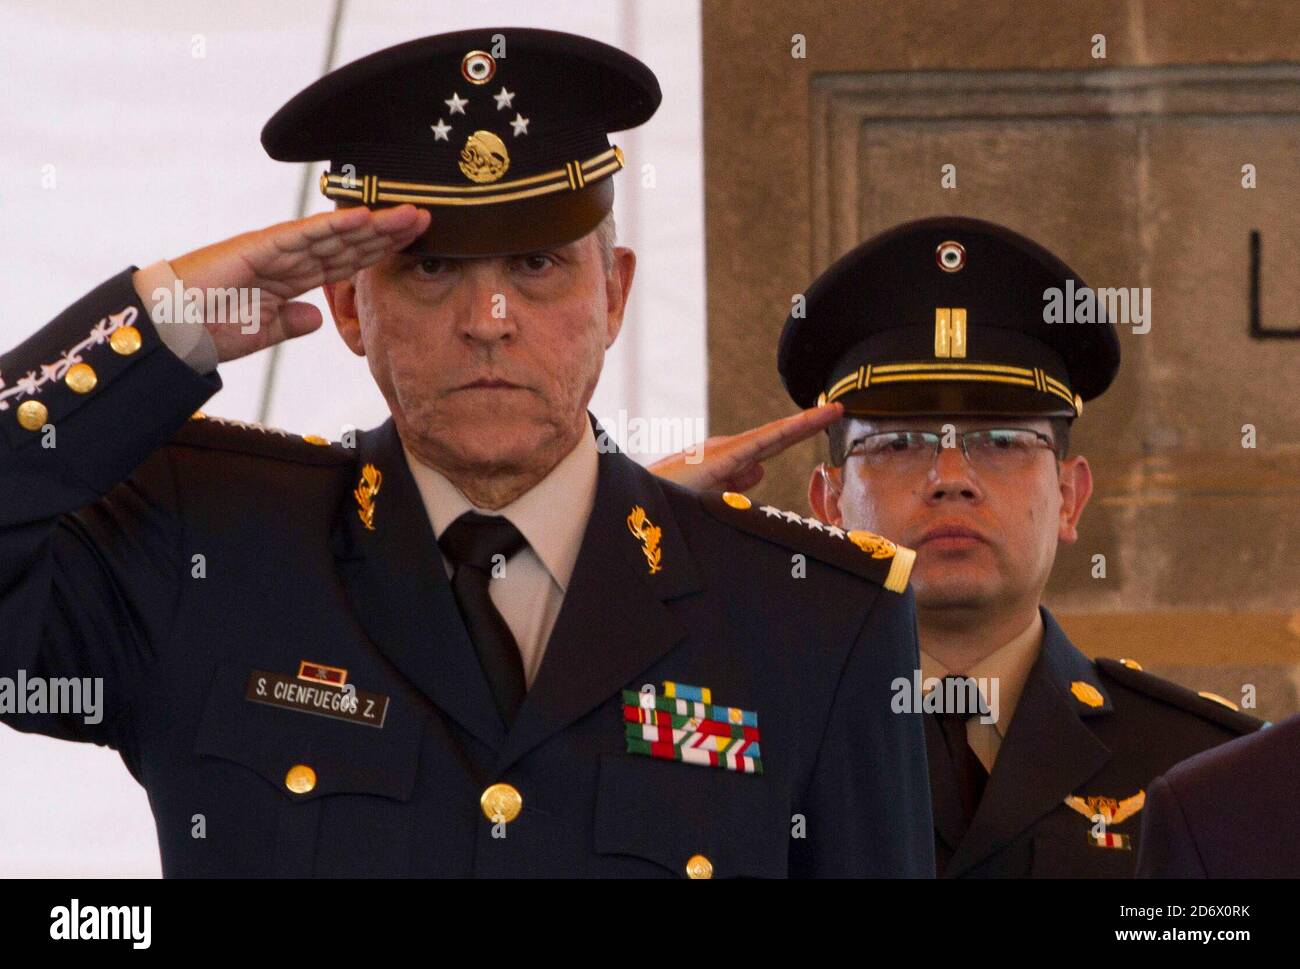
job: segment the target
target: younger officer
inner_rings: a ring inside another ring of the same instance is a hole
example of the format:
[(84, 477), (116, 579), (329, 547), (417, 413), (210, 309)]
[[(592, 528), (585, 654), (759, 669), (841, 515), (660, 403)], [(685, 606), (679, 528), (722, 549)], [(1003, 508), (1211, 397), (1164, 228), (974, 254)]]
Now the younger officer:
[[(1258, 727), (1258, 721), (1143, 671), (1134, 660), (1090, 660), (1070, 642), (1040, 600), (1060, 543), (1071, 543), (1093, 486), (1086, 458), (1067, 455), (1070, 424), (1111, 382), (1119, 366), (1119, 345), (1111, 322), (1044, 322), (1045, 294), (1085, 286), (1065, 264), (1037, 244), (1001, 226), (966, 218), (931, 218), (893, 228), (850, 251), (807, 291), (806, 317), (786, 319), (777, 365), (795, 403), (842, 405), (845, 418), (830, 428), (831, 463), (813, 472), (809, 499), (818, 518), (832, 527), (880, 530), (914, 547), (922, 681), (974, 677), (989, 714), (971, 717), (975, 705), (929, 712), (952, 692), (934, 697), (925, 714), (939, 872), (949, 877), (1127, 876), (1133, 873), (1139, 816), (1150, 779), (1184, 758)], [(725, 444), (694, 470), (718, 460), (720, 478), (753, 478), (753, 469)], [(775, 429), (748, 437), (747, 454), (763, 453)], [(827, 419), (813, 410), (803, 420), (802, 430)]]
[[(17, 729), (112, 745), (150, 793), (166, 876), (926, 876), (934, 869), (921, 721), (891, 713), (889, 684), (917, 664), (914, 609), (906, 585), (911, 553), (879, 539), (876, 554), (790, 518), (661, 483), (621, 453), (600, 450), (587, 406), (622, 319), (636, 258), (604, 229), (623, 156), (607, 135), (647, 121), (661, 99), (655, 76), (628, 54), (578, 36), (523, 29), (484, 29), (421, 39), (368, 56), (311, 84), (268, 122), (262, 142), (275, 159), (331, 162), (320, 189), (346, 209), (235, 237), (143, 271), (124, 270), (0, 360), (0, 617), (0, 675), (25, 683), (100, 678), (107, 708), (99, 720), (37, 702), (0, 710)], [(222, 385), (214, 366), (320, 326), (320, 313), (293, 298), (323, 283), (343, 342), (366, 359), (393, 418), (340, 444), (189, 416)], [(153, 324), (147, 301), (172, 270), (188, 288), (257, 292), (263, 326)], [(791, 558), (805, 559), (806, 575), (791, 579)]]

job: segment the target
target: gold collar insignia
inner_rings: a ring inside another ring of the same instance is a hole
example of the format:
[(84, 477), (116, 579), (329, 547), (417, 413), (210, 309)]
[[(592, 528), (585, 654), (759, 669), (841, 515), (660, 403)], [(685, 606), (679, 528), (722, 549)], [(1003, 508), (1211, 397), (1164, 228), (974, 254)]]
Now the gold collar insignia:
[(661, 537), (661, 528), (650, 522), (644, 509), (638, 505), (633, 507), (627, 519), (628, 530), (642, 543), (642, 550), (648, 563), (650, 575), (661, 570), (662, 551), (659, 546)]
[(367, 463), (363, 467), (360, 481), (353, 493), (358, 505), (358, 515), (365, 528), (371, 531), (375, 531), (373, 522), (375, 509), (374, 499), (380, 489), (382, 482), (382, 473), (372, 464)]

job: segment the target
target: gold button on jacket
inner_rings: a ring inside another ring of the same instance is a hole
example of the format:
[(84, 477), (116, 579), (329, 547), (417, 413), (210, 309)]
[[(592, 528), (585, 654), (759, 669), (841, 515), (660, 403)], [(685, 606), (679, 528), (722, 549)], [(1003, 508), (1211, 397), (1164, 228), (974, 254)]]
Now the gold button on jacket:
[(522, 808), (522, 797), (518, 790), (508, 783), (498, 783), (492, 785), (483, 792), (480, 801), (481, 807), (486, 817), (493, 822), (500, 821), (510, 823), (518, 816)]
[(700, 879), (711, 879), (713, 875), (713, 865), (707, 857), (698, 854), (691, 857), (686, 864), (686, 873), (688, 878), (693, 880)]
[(310, 792), (315, 788), (317, 780), (315, 771), (310, 766), (298, 764), (290, 768), (285, 777), (285, 784), (288, 789), (297, 794), (305, 794)]

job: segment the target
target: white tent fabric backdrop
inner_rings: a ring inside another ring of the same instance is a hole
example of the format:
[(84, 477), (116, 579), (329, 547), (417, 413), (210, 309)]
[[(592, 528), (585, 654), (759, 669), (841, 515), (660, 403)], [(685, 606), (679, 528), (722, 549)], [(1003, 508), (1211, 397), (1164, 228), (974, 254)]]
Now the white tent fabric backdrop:
[[(1, 3), (0, 70), (7, 91), (0, 101), (0, 214), (5, 230), (0, 241), (0, 347), (13, 347), (80, 294), (123, 268), (181, 254), (200, 245), (295, 216), (302, 168), (269, 161), (257, 143), (261, 125), (281, 103), (321, 73), (334, 4), (326, 0), (281, 2), (170, 0), (123, 5), (77, 0), (42, 7), (11, 0)], [(639, 264), (625, 329), (608, 358), (592, 409), (613, 431), (650, 418), (664, 432), (635, 457), (643, 461), (699, 438), (706, 416), (699, 0), (617, 0), (596, 4), (574, 0), (499, 0), (495, 3), (344, 0), (336, 65), (416, 36), (481, 26), (536, 26), (582, 33), (621, 47), (649, 63), (664, 88), (664, 106), (646, 127), (612, 137), (628, 157), (628, 169), (616, 177), (619, 241), (638, 250)], [(161, 870), (147, 797), (112, 750), (20, 734), (0, 726), (0, 876), (157, 876)], [(284, 347), (265, 420), (273, 426), (336, 437), (345, 424), (372, 427), (388, 415), (363, 361), (349, 353), (335, 335), (328, 321), (322, 331)], [(267, 373), (267, 354), (221, 366), (225, 387), (204, 410), (245, 421), (257, 419)], [(310, 212), (327, 207), (313, 191)]]

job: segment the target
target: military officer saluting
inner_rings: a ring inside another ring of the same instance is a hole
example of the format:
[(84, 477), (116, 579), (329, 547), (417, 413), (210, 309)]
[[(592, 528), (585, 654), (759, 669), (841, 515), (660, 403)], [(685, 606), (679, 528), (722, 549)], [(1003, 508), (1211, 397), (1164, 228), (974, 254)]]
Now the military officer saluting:
[(831, 461), (810, 476), (810, 501), (818, 518), (833, 526), (880, 531), (917, 550), (913, 573), (921, 646), (920, 682), (944, 690), (924, 702), (939, 875), (953, 877), (1130, 876), (1147, 788), (1153, 778), (1184, 758), (1258, 728), (1259, 721), (1143, 671), (1136, 660), (1087, 659), (1039, 602), (1059, 545), (1073, 543), (1093, 485), (1086, 458), (1068, 453), (1069, 430), (1087, 402), (1106, 391), (1119, 367), (1119, 344), (1111, 322), (1045, 323), (1045, 296), (1085, 286), (1068, 266), (1036, 243), (999, 225), (948, 216), (897, 226), (853, 249), (812, 284), (806, 295), (806, 317), (786, 319), (778, 354), (779, 373), (796, 404), (825, 407), (706, 448), (702, 465), (668, 461), (656, 469), (697, 486), (755, 478), (755, 460), (837, 417), (824, 408), (844, 408), (829, 430)]
[[(424, 38), (368, 56), (317, 81), (286, 104), (262, 132), (267, 152), (284, 161), (329, 161), (320, 188), (339, 210), (255, 231), (108, 280), (0, 360), (0, 478), (7, 498), (0, 512), (0, 677), (102, 677), (105, 715), (94, 723), (67, 710), (0, 709), (11, 727), (113, 746), (151, 797), (166, 875), (709, 876), (929, 875), (934, 868), (922, 721), (890, 712), (890, 683), (918, 663), (908, 550), (877, 536), (831, 536), (793, 515), (770, 514), (739, 497), (703, 496), (658, 480), (620, 453), (601, 453), (587, 405), (622, 319), (636, 256), (613, 242), (613, 177), (626, 160), (607, 135), (646, 122), (661, 100), (653, 73), (627, 54), (587, 39), (548, 31), (487, 29)], [(217, 365), (320, 327), (321, 313), (295, 298), (322, 284), (344, 343), (366, 359), (393, 416), (380, 427), (334, 444), (195, 414), (221, 384)], [(201, 291), (234, 288), (256, 294), (261, 327), (170, 321), (155, 298), (177, 281)], [(791, 578), (793, 555), (806, 558), (807, 576)]]

